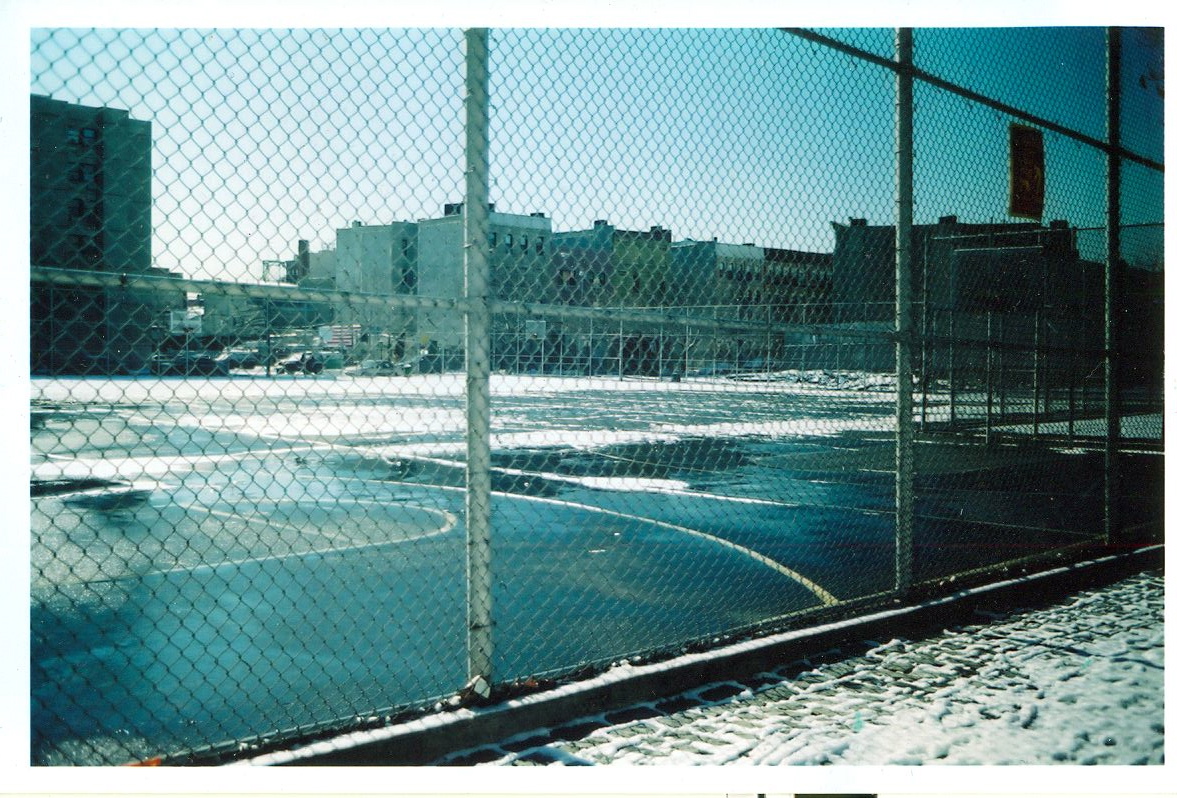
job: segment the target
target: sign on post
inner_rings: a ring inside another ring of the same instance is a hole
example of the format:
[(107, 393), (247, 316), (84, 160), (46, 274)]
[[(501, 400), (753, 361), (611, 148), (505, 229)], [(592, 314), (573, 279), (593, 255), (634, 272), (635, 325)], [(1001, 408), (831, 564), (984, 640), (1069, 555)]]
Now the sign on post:
[(1044, 207), (1045, 179), (1044, 146), (1042, 132), (1037, 129), (1017, 124), (1010, 124), (1010, 185), (1009, 216), (1041, 221)]

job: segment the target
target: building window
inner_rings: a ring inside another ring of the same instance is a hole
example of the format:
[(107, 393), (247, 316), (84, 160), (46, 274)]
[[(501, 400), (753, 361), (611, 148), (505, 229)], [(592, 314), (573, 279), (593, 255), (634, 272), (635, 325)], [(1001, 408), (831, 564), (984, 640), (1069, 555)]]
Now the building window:
[(86, 145), (91, 145), (95, 143), (97, 139), (97, 130), (94, 128), (87, 127), (81, 129), (81, 142)]
[(527, 251), (529, 243), (527, 234), (520, 237), (520, 245), (523, 252)]
[(68, 178), (70, 182), (75, 184), (88, 183), (98, 184), (95, 164), (80, 164), (72, 168), (68, 173)]
[(541, 237), (537, 237), (536, 244), (536, 254), (543, 254), (544, 248), (544, 237), (540, 236)]
[(68, 144), (75, 145), (81, 145), (81, 133), (79, 129), (71, 127), (66, 130), (66, 140)]
[(513, 246), (513, 234), (507, 232), (504, 237), (504, 242), (506, 249), (510, 250)]
[(489, 232), (489, 247), (494, 248), (497, 244), (497, 232)]
[(76, 221), (84, 216), (85, 210), (83, 201), (79, 198), (71, 199), (68, 206), (69, 218)]

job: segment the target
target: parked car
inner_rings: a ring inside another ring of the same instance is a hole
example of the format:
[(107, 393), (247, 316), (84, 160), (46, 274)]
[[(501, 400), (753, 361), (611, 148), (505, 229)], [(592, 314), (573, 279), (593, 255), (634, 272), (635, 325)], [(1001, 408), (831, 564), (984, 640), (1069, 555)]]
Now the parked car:
[(218, 362), (224, 363), (225, 366), (230, 369), (252, 369), (261, 365), (261, 359), (255, 351), (247, 349), (224, 349), (217, 358)]
[(721, 376), (729, 374), (736, 371), (736, 367), (730, 363), (724, 362), (717, 362), (692, 370), (689, 375), (702, 377), (713, 376)]
[(288, 374), (302, 373), (311, 374), (318, 374), (322, 372), (324, 367), (324, 360), (312, 352), (298, 352), (279, 362), (279, 367)]
[(159, 352), (152, 356), (150, 363), (150, 369), (154, 374), (168, 376), (226, 376), (229, 372), (228, 366), (220, 359), (217, 353), (200, 350), (182, 350), (175, 352)]
[(346, 373), (352, 376), (361, 376), (365, 377), (378, 376), (399, 376), (406, 373), (406, 365), (402, 363), (394, 363), (388, 360), (363, 360), (359, 365), (348, 369)]

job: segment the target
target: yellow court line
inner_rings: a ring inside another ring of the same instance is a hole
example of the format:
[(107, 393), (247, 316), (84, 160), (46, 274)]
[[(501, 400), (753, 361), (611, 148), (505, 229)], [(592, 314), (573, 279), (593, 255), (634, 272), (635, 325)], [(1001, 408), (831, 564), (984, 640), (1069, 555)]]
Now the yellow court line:
[(804, 587), (816, 596), (826, 607), (840, 603), (838, 598), (812, 580), (775, 560), (754, 550), (713, 534), (663, 521), (579, 503), (538, 497), (527, 497), (514, 494), (495, 492), (495, 495), (529, 501), (535, 501), (589, 511), (652, 525), (701, 538), (738, 552), (776, 571)]
[[(495, 491), (493, 495), (517, 500), (543, 503), (583, 510), (648, 524), (701, 538), (738, 552), (785, 576), (811, 592), (826, 606), (833, 606), (841, 601), (827, 590), (809, 578), (771, 558), (756, 551), (713, 534), (667, 522), (576, 502)], [(439, 490), (464, 491), (464, 487), (431, 485), (430, 488)], [(417, 483), (399, 483), (395, 481), (381, 481), (382, 484), (401, 484), (423, 487)]]

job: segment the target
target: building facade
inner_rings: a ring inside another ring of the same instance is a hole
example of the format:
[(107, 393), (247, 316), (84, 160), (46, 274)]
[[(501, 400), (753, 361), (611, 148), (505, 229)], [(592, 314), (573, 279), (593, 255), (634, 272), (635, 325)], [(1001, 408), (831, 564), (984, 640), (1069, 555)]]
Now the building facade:
[[(542, 212), (526, 215), (497, 212), (492, 205), (490, 209), (489, 241), (489, 288), (493, 297), (507, 301), (543, 303), (552, 301), (555, 293), (555, 278), (552, 273), (551, 220)], [(422, 220), (417, 223), (418, 239), (416, 290), (419, 296), (446, 299), (460, 298), (465, 294), (464, 239), (464, 209), (462, 203), (445, 204), (442, 217)], [(460, 352), (463, 346), (464, 322), (460, 313), (423, 309), (417, 313), (417, 337), (422, 347), (435, 352)]]
[[(819, 324), (829, 320), (832, 261), (831, 254), (762, 247), (749, 243), (741, 244), (687, 239), (671, 244), (671, 272), (675, 298), (692, 312), (708, 317), (775, 324)], [(748, 364), (784, 365), (788, 349), (799, 345), (797, 333), (779, 333), (758, 340), (744, 336), (710, 339), (696, 337), (690, 342), (694, 360), (722, 362), (733, 368)]]
[[(913, 303), (941, 309), (998, 309), (994, 303), (999, 295), (1024, 310), (1034, 304), (1087, 302), (1076, 298), (1086, 281), (1074, 282), (1081, 269), (1074, 230), (1064, 221), (1055, 221), (1046, 227), (1033, 223), (961, 223), (956, 216), (942, 216), (936, 224), (913, 225), (911, 254)], [(836, 319), (883, 321), (894, 320), (895, 227), (889, 225), (872, 226), (864, 219), (851, 219), (848, 225), (834, 222), (833, 293)], [(986, 257), (960, 255), (961, 251), (986, 251)]]
[[(138, 274), (166, 274), (151, 268), (152, 143), (151, 122), (131, 119), (127, 110), (76, 105), (33, 94), (30, 105), (30, 257), (32, 266)], [(169, 311), (185, 307), (185, 296), (179, 292), (166, 294), (134, 289), (63, 288), (34, 284), (31, 291), (31, 367), (34, 373), (117, 373), (145, 369)]]
[(553, 235), (559, 267), (557, 277), (562, 295), (568, 297), (568, 303), (596, 306), (637, 307), (656, 307), (675, 304), (670, 269), (671, 230), (655, 225), (647, 231), (619, 229), (605, 220), (595, 220), (591, 229), (560, 232)]
[[(418, 228), (415, 222), (399, 221), (388, 224), (369, 225), (354, 221), (350, 227), (336, 230), (333, 286), (341, 291), (363, 294), (395, 295), (416, 293), (418, 268)], [(353, 348), (356, 359), (402, 360), (413, 347), (411, 342), (416, 339), (416, 314), (409, 309), (358, 304), (342, 307), (337, 315), (339, 323), (356, 327), (361, 331)]]
[[(925, 337), (948, 336), (957, 340), (982, 342), (998, 334), (1006, 345), (1031, 349), (1042, 343), (1065, 349), (1096, 351), (1099, 347), (1103, 302), (1102, 265), (1081, 258), (1077, 244), (1077, 231), (1065, 221), (1052, 221), (1047, 227), (1034, 223), (961, 223), (956, 216), (943, 216), (934, 224), (912, 226), (912, 319)], [(893, 226), (871, 226), (863, 219), (852, 219), (849, 225), (834, 223), (836, 244), (833, 256), (833, 321), (842, 325), (887, 329), (895, 319), (895, 235)], [(975, 346), (967, 350), (925, 352), (931, 373), (945, 369), (939, 360), (949, 358), (968, 367), (967, 357), (980, 357), (984, 350)], [(879, 347), (871, 368), (893, 368), (892, 354)]]

